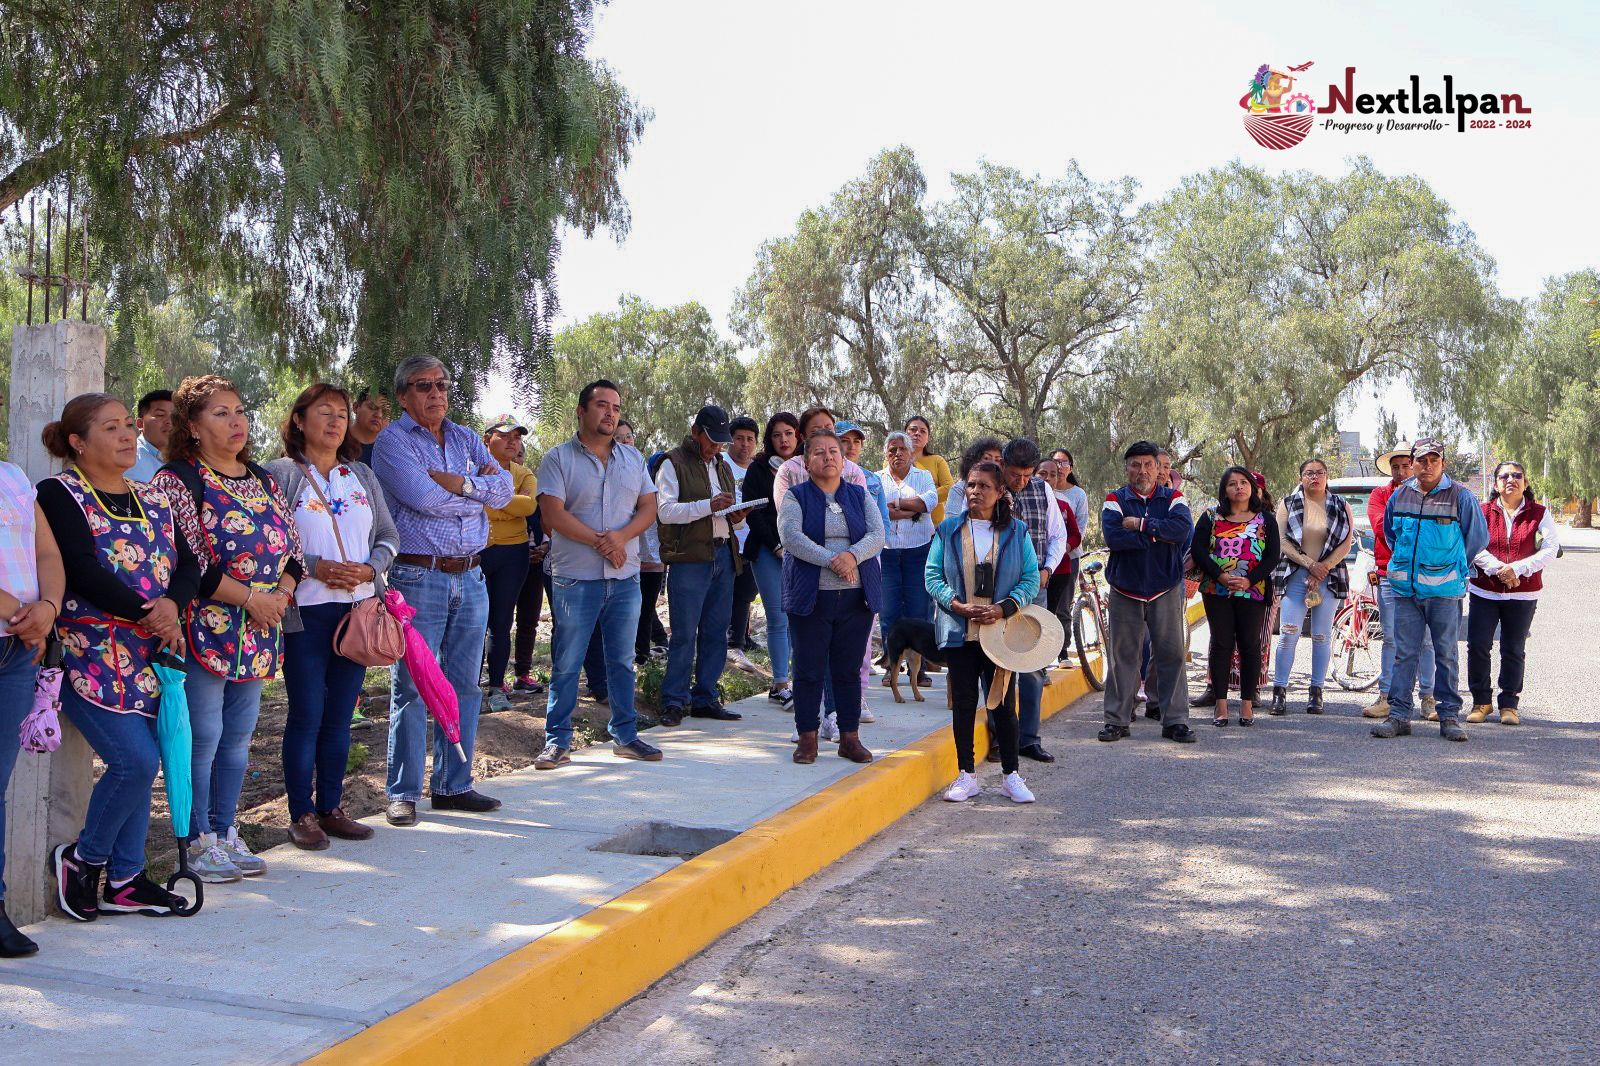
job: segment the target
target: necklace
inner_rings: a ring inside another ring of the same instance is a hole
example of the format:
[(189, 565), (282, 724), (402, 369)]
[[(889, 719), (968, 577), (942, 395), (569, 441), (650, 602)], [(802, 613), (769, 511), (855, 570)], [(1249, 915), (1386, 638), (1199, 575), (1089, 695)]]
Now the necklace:
[[(74, 464), (72, 469), (79, 479), (89, 490), (100, 506), (106, 513), (122, 519), (147, 524), (148, 521), (141, 502), (137, 494), (124, 479), (125, 493), (103, 494), (81, 468)], [(121, 508), (114, 508), (106, 495), (116, 498), (122, 504)]]

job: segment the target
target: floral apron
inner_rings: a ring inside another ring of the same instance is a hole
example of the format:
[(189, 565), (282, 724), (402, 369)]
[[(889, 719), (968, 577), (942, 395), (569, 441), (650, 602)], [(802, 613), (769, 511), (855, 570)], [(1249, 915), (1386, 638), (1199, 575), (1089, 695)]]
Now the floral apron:
[[(109, 615), (73, 593), (69, 585), (55, 629), (63, 647), (63, 668), (70, 687), (86, 701), (110, 711), (155, 717), (161, 687), (150, 664), (160, 641), (139, 624)], [(176, 537), (170, 503), (163, 492), (146, 484), (128, 482), (140, 516), (125, 518), (112, 514), (84, 475), (74, 467), (56, 476), (81, 507), (98, 552), (119, 580), (147, 601), (166, 593), (177, 558)]]
[[(241, 496), (234, 493), (209, 466), (198, 464), (202, 487), (201, 515), (212, 565), (222, 566), (225, 575), (260, 592), (276, 587), (290, 542), (287, 527), (265, 491), (258, 496)], [(249, 623), (244, 607), (227, 604), (213, 598), (197, 598), (188, 609), (185, 623), (191, 658), (212, 674), (232, 680), (264, 680), (276, 677), (282, 642), (281, 626), (265, 634)]]

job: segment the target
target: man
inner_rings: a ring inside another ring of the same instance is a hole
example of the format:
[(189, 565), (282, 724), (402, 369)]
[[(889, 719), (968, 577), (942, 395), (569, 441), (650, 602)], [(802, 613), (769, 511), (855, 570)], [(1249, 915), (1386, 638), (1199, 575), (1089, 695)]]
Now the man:
[(742, 715), (721, 705), (718, 684), (727, 660), (727, 640), (735, 578), (742, 568), (731, 530), (744, 519), (739, 512), (726, 516), (715, 514), (735, 504), (736, 481), (722, 450), (731, 440), (730, 418), (720, 406), (706, 405), (697, 413), (687, 438), (659, 466), (655, 481), (662, 564), (666, 564), (670, 639), (666, 669), (661, 688), (662, 726), (679, 726), (685, 716), (727, 721), (740, 720)]
[[(743, 566), (734, 581), (732, 611), (728, 636), (728, 661), (738, 668), (750, 673), (758, 672), (745, 653), (755, 644), (749, 638), (749, 614), (757, 589), (753, 566)], [(755, 421), (747, 416), (740, 416), (733, 419), (730, 425), (732, 439), (726, 454), (735, 482), (735, 498), (742, 501), (743, 482), (756, 451), (760, 430)], [(748, 523), (740, 522), (735, 528), (736, 550), (741, 557), (748, 534)]]
[[(490, 455), (477, 433), (446, 418), (451, 385), (442, 362), (430, 356), (411, 356), (397, 366), (393, 387), (405, 414), (381, 432), (375, 444), (373, 468), (383, 488), (398, 532), (400, 548), (387, 579), (417, 613), (411, 624), (425, 638), (459, 701), (461, 757), (435, 722), (430, 788), (432, 809), (485, 813), (499, 808), (500, 802), (473, 789), (472, 760), (482, 693), (479, 687), (489, 603), (479, 555), (488, 543), (489, 523), (484, 509), (505, 507), (512, 495), (512, 478)], [(393, 666), (389, 733), (386, 819), (393, 826), (414, 826), (425, 761), (428, 710), (404, 661)]]
[(360, 461), (371, 466), (377, 438), (390, 422), (389, 400), (381, 393), (364, 387), (357, 394), (354, 407), (354, 417), (348, 428), (348, 435), (361, 445)]
[[(1110, 554), (1105, 573), (1110, 589), (1107, 605), (1111, 661), (1106, 682), (1104, 705), (1105, 724), (1098, 734), (1099, 741), (1110, 742), (1130, 736), (1133, 708), (1140, 678), (1140, 659), (1147, 629), (1152, 643), (1153, 695), (1172, 717), (1187, 711), (1183, 665), (1184, 643), (1184, 563), (1194, 524), (1181, 492), (1159, 483), (1158, 446), (1139, 440), (1123, 453), (1127, 483), (1107, 495), (1101, 514), (1102, 533)], [(1162, 738), (1182, 743), (1195, 743), (1196, 738), (1185, 722), (1163, 720)]]
[(606, 668), (613, 753), (620, 758), (653, 762), (662, 760), (662, 751), (637, 737), (633, 648), (641, 609), (639, 537), (656, 519), (656, 492), (648, 477), (643, 456), (634, 447), (615, 443), (614, 436), (621, 414), (620, 389), (602, 378), (583, 387), (578, 396), (576, 434), (547, 453), (538, 472), (539, 512), (552, 542), (547, 559), (551, 575), (552, 673), (547, 699), (546, 744), (534, 762), (536, 770), (553, 770), (569, 763), (578, 674), (594, 633), (600, 631)]
[(1423, 643), (1431, 640), (1436, 665), (1432, 680), (1441, 738), (1462, 743), (1469, 738), (1459, 721), (1462, 700), (1458, 692), (1458, 635), (1471, 561), (1490, 541), (1486, 522), (1475, 495), (1445, 474), (1444, 446), (1437, 438), (1425, 437), (1413, 443), (1411, 477), (1396, 487), (1384, 506), (1382, 528), (1391, 552), (1386, 571), (1391, 594), (1396, 652), (1390, 680), (1388, 716), (1370, 732), (1380, 740), (1410, 735), (1412, 689), (1417, 681)]
[[(1383, 530), (1383, 517), (1387, 502), (1394, 492), (1412, 473), (1411, 442), (1400, 442), (1390, 451), (1375, 458), (1376, 469), (1390, 477), (1389, 483), (1373, 491), (1368, 499), (1368, 517), (1374, 540), (1374, 566), (1367, 578), (1375, 585), (1382, 629), (1385, 637), (1382, 647), (1378, 698), (1362, 712), (1365, 717), (1380, 719), (1388, 717), (1389, 701), (1388, 696), (1396, 653), (1393, 595), (1387, 576), (1391, 550)], [(1418, 677), (1423, 720), (1433, 721), (1438, 719), (1436, 702), (1432, 694), (1435, 666), (1435, 658), (1431, 644), (1425, 643), (1420, 650)]]
[(136, 424), (140, 434), (137, 440), (137, 460), (126, 476), (130, 481), (149, 482), (165, 463), (163, 456), (170, 437), (173, 406), (171, 390), (159, 389), (145, 393), (138, 401), (136, 407)]
[[(1147, 691), (1162, 689), (1160, 680), (1151, 676), (1152, 655), (1150, 638), (1147, 634), (1141, 657), (1141, 683), (1137, 699), (1146, 701), (1146, 718), (1161, 720), (1161, 706), (1157, 700), (1148, 699)], [(1183, 478), (1182, 472), (1174, 467), (1172, 454), (1168, 448), (1157, 445), (1157, 484), (1181, 493)], [(1190, 706), (1203, 706), (1214, 703), (1215, 699), (1208, 699), (1203, 703), (1190, 702)], [(1179, 712), (1182, 717), (1187, 717), (1186, 713)], [(1209, 678), (1206, 686), (1209, 693)], [(1187, 601), (1188, 585), (1185, 589)]]
[[(1041, 458), (1036, 442), (1019, 436), (1008, 442), (1001, 453), (1005, 479), (1012, 498), (1012, 514), (1025, 522), (1040, 564), (1039, 589), (1033, 603), (1047, 607), (1049, 578), (1069, 550), (1067, 529), (1049, 483), (1035, 474)], [(1045, 763), (1055, 762), (1055, 758), (1043, 748), (1040, 735), (1041, 703), (1045, 675), (1043, 670), (1017, 676), (1019, 733), (1019, 755)]]

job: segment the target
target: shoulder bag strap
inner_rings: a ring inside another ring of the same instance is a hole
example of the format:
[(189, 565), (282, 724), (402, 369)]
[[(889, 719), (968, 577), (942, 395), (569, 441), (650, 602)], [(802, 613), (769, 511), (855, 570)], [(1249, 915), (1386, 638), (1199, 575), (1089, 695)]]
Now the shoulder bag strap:
[(336, 516), (327, 499), (317, 482), (313, 472), (307, 464), (299, 464), (303, 474), (327, 512), (342, 562), (349, 563), (348, 554), (343, 544)]

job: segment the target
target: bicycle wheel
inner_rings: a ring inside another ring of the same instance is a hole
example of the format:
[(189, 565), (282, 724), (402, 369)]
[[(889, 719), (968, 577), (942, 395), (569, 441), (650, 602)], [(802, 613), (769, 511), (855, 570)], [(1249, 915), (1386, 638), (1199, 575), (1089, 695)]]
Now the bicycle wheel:
[(1344, 608), (1335, 618), (1330, 637), (1332, 641), (1331, 671), (1334, 679), (1343, 689), (1350, 691), (1366, 691), (1376, 684), (1381, 673), (1381, 626), (1377, 609), (1374, 605), (1363, 601), (1354, 609)]
[(1101, 618), (1091, 597), (1087, 595), (1080, 595), (1074, 606), (1072, 617), (1073, 637), (1080, 664), (1092, 688), (1096, 691), (1102, 691), (1104, 687), (1108, 649), (1106, 635)]

